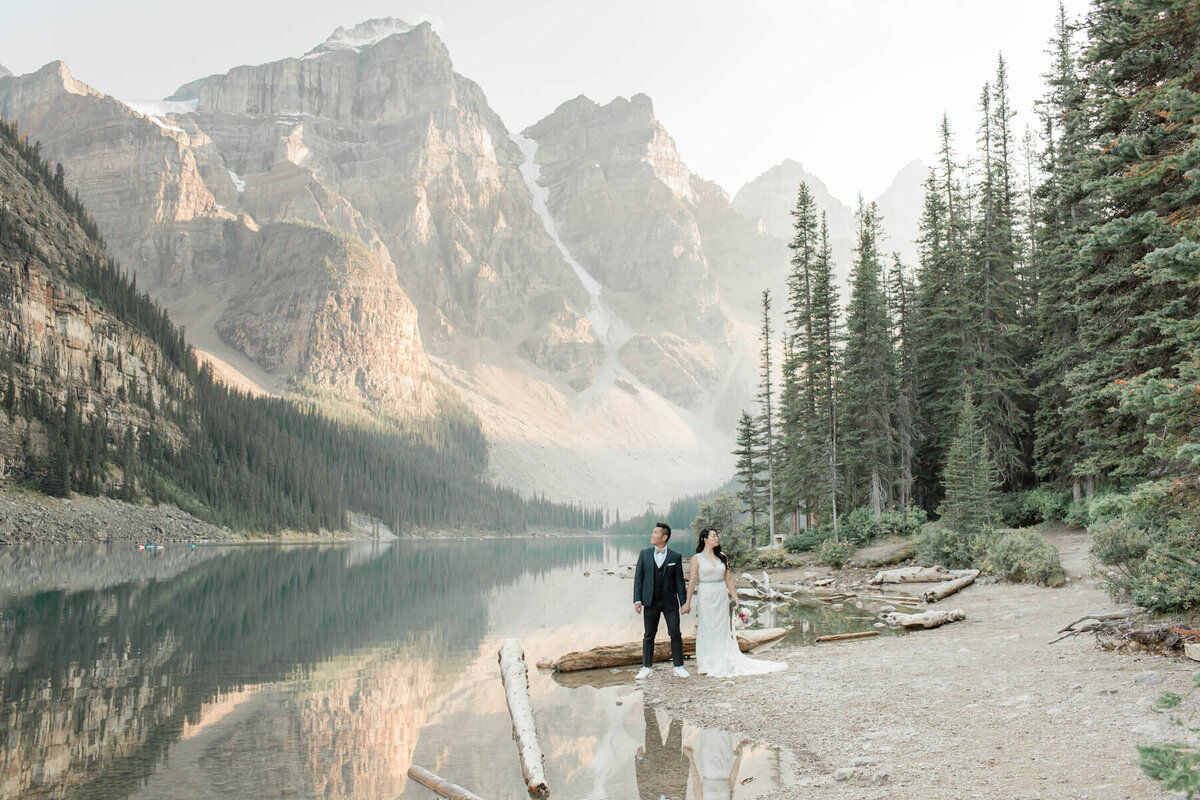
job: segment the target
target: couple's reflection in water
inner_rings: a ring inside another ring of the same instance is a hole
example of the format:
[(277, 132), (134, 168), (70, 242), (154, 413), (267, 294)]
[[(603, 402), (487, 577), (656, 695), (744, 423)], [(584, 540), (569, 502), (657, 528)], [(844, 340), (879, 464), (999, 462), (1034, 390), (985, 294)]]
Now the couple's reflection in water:
[(700, 729), (693, 746), (684, 745), (683, 723), (672, 718), (664, 741), (655, 709), (646, 704), (643, 708), (645, 723), (645, 744), (637, 749), (635, 768), (640, 800), (687, 800), (689, 777), (693, 787), (692, 800), (732, 800), (738, 781), (738, 773), (747, 740), (738, 741), (728, 732), (712, 729)]

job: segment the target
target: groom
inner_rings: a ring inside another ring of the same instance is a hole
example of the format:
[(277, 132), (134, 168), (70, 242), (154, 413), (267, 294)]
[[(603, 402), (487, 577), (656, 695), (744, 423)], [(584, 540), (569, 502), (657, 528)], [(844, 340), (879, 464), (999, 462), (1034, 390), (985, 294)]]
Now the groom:
[(671, 535), (671, 526), (659, 521), (651, 533), (651, 547), (642, 550), (637, 561), (634, 580), (634, 607), (636, 612), (644, 615), (643, 666), (636, 676), (639, 681), (651, 675), (656, 636), (660, 617), (665, 618), (670, 638), (674, 674), (678, 677), (689, 677), (683, 666), (683, 650), (679, 615), (686, 598), (686, 588), (682, 567), (682, 558), (679, 553), (666, 547)]

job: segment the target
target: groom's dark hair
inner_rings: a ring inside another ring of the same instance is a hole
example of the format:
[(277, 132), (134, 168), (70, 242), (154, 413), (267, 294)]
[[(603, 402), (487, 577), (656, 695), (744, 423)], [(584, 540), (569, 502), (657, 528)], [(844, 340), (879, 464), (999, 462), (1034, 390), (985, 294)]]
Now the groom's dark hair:
[(671, 527), (667, 523), (663, 522), (656, 522), (655, 528), (661, 528), (664, 532), (667, 541), (669, 541), (671, 534)]

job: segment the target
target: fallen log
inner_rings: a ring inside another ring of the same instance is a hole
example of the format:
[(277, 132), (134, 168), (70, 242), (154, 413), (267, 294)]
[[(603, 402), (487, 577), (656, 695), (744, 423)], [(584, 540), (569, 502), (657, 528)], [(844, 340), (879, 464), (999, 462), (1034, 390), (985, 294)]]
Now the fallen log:
[(890, 613), (884, 616), (884, 620), (892, 625), (907, 628), (934, 628), (948, 623), (965, 619), (965, 612), (957, 609), (953, 611), (931, 610), (918, 614), (912, 614)]
[[(583, 670), (633, 665), (642, 663), (642, 641), (615, 645), (599, 646), (586, 651), (576, 651), (565, 654), (556, 659), (539, 661), (538, 666), (552, 669), (558, 672), (571, 672)], [(737, 631), (737, 640), (741, 651), (748, 651), (782, 638), (791, 628), (770, 628), (766, 629)], [(658, 641), (655, 646), (654, 661), (670, 661), (670, 641)], [(684, 657), (695, 656), (695, 635), (683, 636)]]
[(868, 638), (880, 635), (880, 632), (876, 630), (851, 633), (831, 635), (816, 638), (815, 642), (820, 643)]
[(868, 582), (875, 585), (887, 583), (934, 582), (947, 581), (964, 576), (973, 570), (949, 570), (939, 565), (932, 567), (924, 567), (916, 566), (880, 571)]
[(963, 588), (971, 584), (978, 576), (979, 570), (973, 569), (963, 576), (930, 589), (923, 593), (922, 597), (926, 603), (934, 603), (957, 592)]
[(450, 782), (419, 766), (413, 764), (407, 771), (408, 776), (430, 789), (436, 794), (449, 800), (483, 800), (479, 796), (455, 784)]
[(529, 696), (527, 669), (524, 653), (518, 641), (511, 637), (503, 643), (498, 654), (501, 676), (512, 721), (513, 737), (516, 743), (523, 776), (530, 797), (539, 800), (549, 797), (550, 791), (546, 781), (543, 762), (544, 758), (539, 744)]

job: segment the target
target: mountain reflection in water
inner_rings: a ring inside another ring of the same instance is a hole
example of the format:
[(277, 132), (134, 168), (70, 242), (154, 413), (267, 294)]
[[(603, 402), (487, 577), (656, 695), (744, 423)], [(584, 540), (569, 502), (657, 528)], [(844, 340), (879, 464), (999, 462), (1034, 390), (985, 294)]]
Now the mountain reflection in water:
[[(504, 637), (518, 636), (532, 665), (541, 656), (640, 636), (640, 621), (630, 610), (630, 581), (602, 574), (603, 568), (631, 562), (644, 539), (539, 538), (326, 546), (170, 547), (160, 556), (117, 547), (0, 548), (0, 798), (431, 798), (433, 793), (405, 778), (409, 765), (415, 762), (492, 800), (526, 797), (496, 665), (496, 651)], [(531, 691), (551, 785), (558, 797), (634, 797), (648, 756), (649, 719), (634, 685), (566, 688), (531, 667)], [(713, 797), (710, 772), (727, 761), (740, 775), (733, 797), (750, 798), (779, 784), (779, 757), (771, 751), (734, 743), (718, 758), (707, 734), (663, 720), (663, 730), (678, 730), (694, 785)]]

